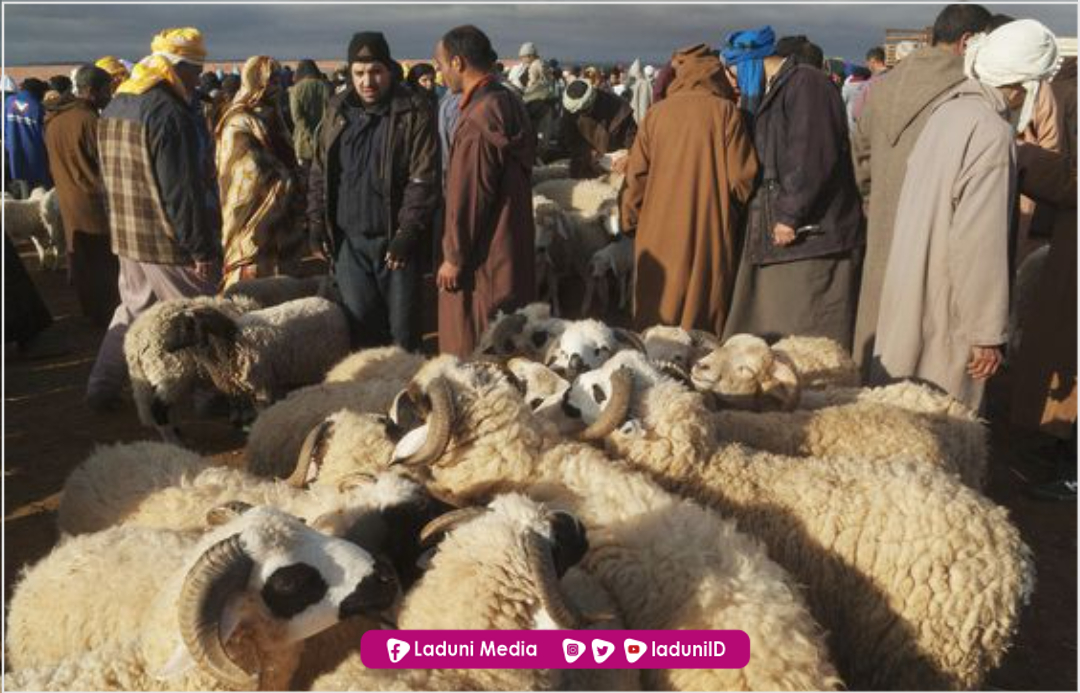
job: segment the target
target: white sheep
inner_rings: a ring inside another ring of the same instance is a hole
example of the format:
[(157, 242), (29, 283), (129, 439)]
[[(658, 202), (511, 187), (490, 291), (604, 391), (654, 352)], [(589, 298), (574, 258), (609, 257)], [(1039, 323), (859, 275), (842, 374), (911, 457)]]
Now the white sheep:
[(587, 319), (565, 323), (561, 332), (547, 347), (543, 362), (563, 377), (573, 378), (585, 371), (599, 367), (617, 352), (626, 349), (633, 349), (644, 352), (645, 348), (639, 336), (627, 329), (611, 327), (597, 320)]
[(282, 275), (244, 279), (230, 285), (223, 293), (223, 297), (235, 301), (240, 296), (250, 301), (255, 309), (267, 308), (297, 299), (318, 296), (334, 300), (336, 292), (331, 276), (321, 275), (300, 278)]
[(408, 352), (395, 345), (363, 350), (347, 356), (330, 369), (323, 383), (300, 388), (258, 414), (249, 434), (245, 450), (246, 468), (253, 473), (262, 476), (288, 477), (293, 471), (305, 439), (315, 426), (335, 412), (342, 410), (357, 412), (385, 412), (395, 397), (425, 362), (424, 356)]
[[(947, 394), (935, 395), (926, 388), (913, 384), (900, 384), (872, 390), (833, 387), (802, 393), (800, 378), (784, 354), (768, 347), (762, 339), (737, 334), (721, 347), (701, 359), (692, 369), (692, 385), (730, 407), (714, 414), (714, 426), (721, 441), (740, 442), (751, 447), (790, 456), (830, 457), (835, 456), (860, 457), (869, 462), (901, 456), (935, 465), (958, 475), (973, 488), (980, 489), (985, 481), (988, 457), (988, 432), (974, 415), (958, 403), (951, 405)], [(739, 409), (767, 409), (773, 401), (786, 411), (761, 413)]]
[(703, 396), (662, 375), (635, 354), (624, 353), (575, 381), (568, 399), (584, 415), (590, 437), (603, 439), (607, 451), (650, 475), (668, 489), (696, 499), (737, 520), (739, 527), (765, 542), (771, 555), (805, 585), (812, 610), (830, 635), (832, 652), (846, 683), (854, 689), (978, 689), (986, 674), (1003, 660), (1035, 582), (1032, 555), (1004, 510), (937, 467), (903, 458), (868, 463), (859, 457), (797, 458), (749, 450), (739, 445), (717, 445), (716, 418), (706, 407)]
[(786, 336), (771, 346), (774, 351), (787, 358), (799, 376), (802, 388), (811, 389), (834, 386), (857, 386), (861, 383), (858, 367), (847, 350), (834, 340), (824, 337), (798, 336)]
[[(426, 540), (433, 541), (443, 536), (422, 578), (406, 595), (396, 623), (402, 631), (440, 629), (492, 630), (550, 628), (623, 628), (609, 597), (588, 576), (573, 567), (589, 547), (584, 528), (570, 514), (551, 511), (518, 493), (497, 496), (486, 508), (469, 508), (441, 517), (425, 530)], [(352, 653), (333, 670), (315, 679), (312, 690), (382, 690), (403, 685), (412, 690), (640, 690), (638, 672), (545, 669), (505, 670), (368, 670), (362, 664), (356, 643)], [(609, 613), (602, 623), (588, 617), (588, 611)]]
[(349, 328), (345, 314), (339, 305), (321, 297), (309, 297), (246, 313), (236, 317), (229, 312), (213, 306), (181, 317), (181, 336), (170, 345), (174, 351), (188, 351), (220, 391), (228, 395), (252, 400), (260, 407), (268, 406), (293, 388), (321, 382), (330, 368), (348, 354), (350, 346)]
[(374, 616), (391, 607), (400, 592), (391, 570), (354, 544), (319, 533), (280, 511), (264, 507), (251, 509), (204, 534), (124, 526), (68, 539), (25, 573), (14, 591), (8, 616), (6, 665), (16, 673), (28, 670), (25, 679), (55, 690), (68, 687), (65, 677), (78, 676), (87, 690), (214, 690), (224, 687), (241, 690), (286, 689), (297, 664), (304, 640), (347, 617), (364, 614)]
[[(135, 319), (125, 335), (124, 350), (139, 419), (146, 426), (156, 428), (163, 439), (174, 443), (179, 439), (175, 421), (175, 407), (188, 399), (197, 386), (210, 386), (210, 377), (190, 349), (181, 348), (179, 344), (192, 339), (192, 333), (201, 338), (197, 331), (203, 325), (191, 316), (205, 314), (213, 320), (223, 315), (236, 320), (249, 305), (215, 297), (164, 300), (155, 304)], [(233, 321), (220, 320), (227, 328)]]
[(633, 281), (634, 265), (634, 244), (631, 238), (623, 236), (594, 252), (589, 261), (589, 274), (582, 306), (582, 314), (589, 315), (591, 311), (593, 296), (599, 293), (602, 310), (610, 310), (610, 302), (608, 296), (608, 277), (612, 274), (618, 287), (619, 296), (617, 307), (619, 311), (628, 310)]
[(617, 198), (619, 187), (600, 179), (566, 179), (550, 180), (533, 185), (533, 194), (542, 196), (553, 201), (563, 209), (576, 211), (586, 216), (594, 217), (599, 214), (604, 202)]
[(60, 269), (66, 254), (66, 242), (55, 189), (35, 188), (28, 199), (22, 200), (6, 197), (3, 200), (4, 231), (16, 242), (28, 241), (33, 244), (42, 268), (46, 270)]
[(552, 307), (553, 314), (560, 315), (564, 313), (561, 304), (560, 291), (568, 279), (575, 277), (586, 283), (589, 276), (589, 259), (611, 240), (604, 224), (605, 217), (600, 216), (599, 212), (587, 214), (574, 210), (565, 209), (555, 202), (540, 195), (534, 195), (533, 200), (536, 232), (534, 241), (536, 256), (538, 290), (544, 289), (544, 295)]
[[(665, 670), (646, 673), (646, 688), (670, 690), (826, 689), (839, 683), (824, 653), (823, 635), (801, 605), (798, 590), (754, 542), (749, 540), (719, 515), (664, 491), (641, 475), (628, 471), (591, 446), (563, 440), (551, 425), (533, 416), (514, 384), (496, 364), (461, 364), (448, 356), (427, 363), (417, 376), (407, 398), (422, 411), (430, 410), (423, 423), (400, 438), (393, 459), (427, 480), (430, 490), (463, 503), (483, 502), (497, 492), (516, 491), (575, 514), (590, 530), (590, 549), (581, 566), (611, 593), (630, 627), (641, 629), (691, 629), (734, 628), (748, 631), (756, 651), (749, 665), (741, 670)], [(323, 442), (328, 457), (359, 449), (382, 452), (394, 444), (385, 421), (373, 415), (356, 415), (347, 428), (341, 425)], [(371, 464), (371, 457), (356, 460), (355, 465)]]

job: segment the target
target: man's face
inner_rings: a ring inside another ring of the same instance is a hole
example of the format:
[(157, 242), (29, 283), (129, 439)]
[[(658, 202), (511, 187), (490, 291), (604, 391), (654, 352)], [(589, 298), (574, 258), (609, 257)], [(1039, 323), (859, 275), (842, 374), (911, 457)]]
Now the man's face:
[(875, 58), (871, 58), (873, 59), (868, 60), (868, 67), (873, 73), (877, 73), (885, 69), (885, 64)]
[(390, 70), (381, 62), (355, 62), (350, 67), (353, 87), (363, 103), (370, 104), (379, 102), (390, 89), (392, 82)]
[(435, 83), (433, 75), (426, 74), (418, 78), (418, 84), (426, 90), (430, 91), (434, 91), (435, 87)]
[(177, 63), (174, 69), (181, 82), (189, 94), (194, 93), (199, 84), (199, 79), (203, 71), (202, 65), (182, 61)]
[(112, 96), (112, 91), (111, 84), (107, 84), (97, 89), (92, 89), (89, 94), (89, 101), (93, 107), (100, 111), (105, 109), (111, 100)]
[(462, 72), (464, 66), (460, 57), (454, 57), (452, 58), (448, 55), (441, 40), (436, 46), (434, 59), (440, 72), (442, 73), (444, 82), (448, 89), (453, 93), (461, 93), (463, 85)]

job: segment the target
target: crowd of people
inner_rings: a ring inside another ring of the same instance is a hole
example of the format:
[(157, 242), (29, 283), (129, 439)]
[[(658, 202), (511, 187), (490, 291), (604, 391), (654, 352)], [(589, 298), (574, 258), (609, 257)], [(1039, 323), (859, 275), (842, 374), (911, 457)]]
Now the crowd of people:
[[(234, 74), (203, 73), (208, 51), (197, 28), (165, 30), (153, 38), (150, 55), (132, 66), (110, 56), (78, 67), (70, 78), (27, 79), (5, 101), (6, 188), (18, 194), (55, 184), (67, 237), (71, 281), (86, 315), (107, 329), (88, 383), (87, 403), (96, 410), (116, 408), (127, 376), (121, 347), (127, 326), (157, 300), (216, 293), (246, 278), (296, 273), (312, 253), (329, 261), (358, 348), (386, 344), (420, 350), (423, 276), (435, 277), (440, 352), (468, 356), (494, 313), (528, 304), (536, 295), (532, 183), (533, 165), (566, 158), (573, 178), (598, 177), (605, 157), (620, 180), (620, 230), (635, 240), (634, 322), (638, 328), (664, 323), (726, 336), (748, 332), (774, 339), (790, 334), (827, 336), (851, 349), (869, 385), (911, 377), (937, 385), (977, 411), (983, 406), (985, 383), (1001, 369), (1009, 334), (1010, 295), (1018, 268), (1033, 248), (1050, 244), (1018, 351), (1008, 354), (1013, 374), (1013, 421), (1052, 436), (1062, 479), (1036, 491), (1048, 498), (1075, 499), (1076, 417), (1076, 57), (1040, 22), (994, 14), (977, 4), (957, 4), (940, 11), (928, 45), (898, 45), (893, 66), (881, 46), (869, 49), (863, 65), (836, 66), (807, 36), (776, 37), (770, 26), (733, 32), (719, 50), (703, 43), (678, 50), (659, 68), (636, 61), (629, 69), (561, 66), (527, 42), (509, 71), (499, 61), (488, 36), (472, 25), (449, 30), (435, 45), (433, 63), (402, 64), (380, 31), (357, 32), (347, 44), (344, 67), (327, 76), (309, 59), (290, 70), (268, 55), (253, 56)], [(49, 324), (8, 239), (8, 336), (29, 349)]]

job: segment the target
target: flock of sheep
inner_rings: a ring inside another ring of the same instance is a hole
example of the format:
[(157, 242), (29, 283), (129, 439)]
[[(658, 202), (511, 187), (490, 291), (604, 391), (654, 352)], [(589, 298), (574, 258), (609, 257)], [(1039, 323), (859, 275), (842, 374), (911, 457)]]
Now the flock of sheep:
[[(391, 346), (349, 353), (348, 327), (325, 279), (272, 278), (240, 282), (227, 296), (162, 302), (135, 321), (124, 344), (140, 418), (166, 440), (99, 447), (66, 481), (58, 513), (62, 542), (25, 572), (12, 593), (7, 625), (6, 687), (13, 690), (190, 690), (203, 689), (382, 690), (644, 690), (975, 689), (1003, 659), (1034, 586), (1033, 557), (1005, 511), (981, 494), (989, 454), (985, 426), (950, 396), (911, 382), (861, 389), (851, 357), (828, 339), (792, 336), (772, 345), (746, 334), (721, 343), (714, 335), (658, 325), (640, 334), (591, 319), (567, 321), (541, 302), (495, 318), (472, 359), (420, 356)], [(360, 636), (369, 628), (434, 629), (626, 628), (639, 629), (742, 629), (751, 636), (752, 658), (743, 670), (367, 670), (359, 657)], [(221, 467), (182, 446), (175, 412), (200, 388), (213, 388), (256, 412), (241, 467)]]

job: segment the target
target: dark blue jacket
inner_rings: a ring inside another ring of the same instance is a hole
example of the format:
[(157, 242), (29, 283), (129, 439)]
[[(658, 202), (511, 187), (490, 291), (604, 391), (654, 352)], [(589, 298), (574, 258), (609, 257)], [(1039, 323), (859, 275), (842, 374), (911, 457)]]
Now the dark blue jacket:
[(7, 154), (9, 170), (12, 179), (26, 181), (33, 187), (52, 187), (52, 181), (49, 173), (44, 134), (44, 110), (41, 103), (24, 90), (8, 97), (5, 102), (4, 144)]

